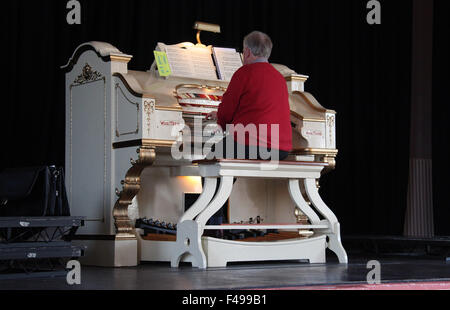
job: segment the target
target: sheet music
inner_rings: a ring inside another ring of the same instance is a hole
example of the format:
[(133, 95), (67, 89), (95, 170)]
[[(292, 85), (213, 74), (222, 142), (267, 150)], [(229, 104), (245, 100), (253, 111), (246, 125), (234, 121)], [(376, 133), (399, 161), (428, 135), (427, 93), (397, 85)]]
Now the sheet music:
[(164, 50), (167, 55), (170, 67), (171, 67), (172, 75), (179, 76), (186, 76), (190, 77), (194, 75), (191, 59), (189, 52), (185, 49), (179, 48), (180, 47), (165, 46)]
[(217, 80), (217, 75), (216, 68), (213, 61), (211, 54), (211, 49), (202, 47), (195, 47), (195, 46), (188, 49), (191, 54), (192, 63), (194, 71), (196, 77), (201, 77), (207, 79), (213, 80)]
[(193, 47), (184, 48), (177, 46), (170, 46), (162, 43), (158, 43), (158, 48), (162, 51), (166, 52), (173, 76), (186, 77), (213, 80), (217, 80), (217, 75), (215, 66), (211, 56), (211, 52), (210, 48), (200, 47), (193, 46)]
[(219, 78), (226, 81), (230, 81), (234, 73), (243, 65), (241, 57), (239, 53), (235, 49), (229, 48), (225, 48), (213, 47), (213, 55), (216, 62), (218, 74), (219, 74)]

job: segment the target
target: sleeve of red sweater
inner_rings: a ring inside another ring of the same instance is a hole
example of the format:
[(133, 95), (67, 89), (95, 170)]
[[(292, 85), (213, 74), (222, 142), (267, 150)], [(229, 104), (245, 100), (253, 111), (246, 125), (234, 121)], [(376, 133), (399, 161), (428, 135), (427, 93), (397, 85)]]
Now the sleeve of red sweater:
[(246, 82), (246, 78), (241, 67), (238, 71), (236, 71), (232, 78), (226, 91), (223, 96), (221, 104), (219, 106), (217, 116), (217, 123), (221, 126), (224, 131), (226, 130), (226, 125), (231, 124), (236, 111), (239, 105), (240, 99), (245, 89)]

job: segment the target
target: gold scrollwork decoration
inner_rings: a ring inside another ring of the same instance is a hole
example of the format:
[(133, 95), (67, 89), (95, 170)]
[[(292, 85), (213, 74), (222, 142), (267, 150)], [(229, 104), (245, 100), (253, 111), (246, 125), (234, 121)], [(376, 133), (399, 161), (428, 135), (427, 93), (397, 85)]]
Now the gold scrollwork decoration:
[(154, 147), (143, 145), (137, 151), (139, 155), (138, 160), (134, 161), (132, 166), (126, 174), (125, 179), (122, 183), (123, 189), (118, 193), (119, 197), (115, 204), (113, 211), (113, 216), (115, 221), (116, 233), (116, 240), (136, 240), (135, 230), (128, 215), (128, 208), (134, 198), (139, 192), (141, 188), (141, 172), (147, 167), (152, 165), (156, 157), (156, 152)]
[(85, 84), (90, 82), (94, 82), (103, 78), (102, 74), (97, 71), (93, 70), (91, 66), (87, 63), (86, 63), (82, 70), (82, 74), (78, 76), (73, 83), (75, 85), (80, 85)]
[(327, 117), (328, 123), (329, 123), (329, 127), (333, 127), (334, 126), (335, 116), (331, 115)]
[(327, 121), (329, 130), (329, 139), (330, 144), (332, 144), (334, 139), (333, 135), (333, 131), (335, 124), (335, 117), (334, 115), (330, 115), (327, 117)]
[(151, 115), (154, 113), (155, 109), (155, 102), (152, 100), (145, 100), (144, 103), (144, 111), (146, 114), (146, 120), (147, 134), (150, 135), (151, 127)]

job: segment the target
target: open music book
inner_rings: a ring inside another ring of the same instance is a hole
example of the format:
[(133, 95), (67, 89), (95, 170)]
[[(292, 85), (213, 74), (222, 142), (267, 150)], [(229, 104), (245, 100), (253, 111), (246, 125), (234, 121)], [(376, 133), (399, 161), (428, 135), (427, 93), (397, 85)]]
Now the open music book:
[(171, 69), (172, 75), (173, 76), (212, 80), (218, 80), (230, 81), (232, 76), (242, 65), (242, 60), (240, 55), (235, 49), (211, 47), (192, 46), (180, 44), (174, 45), (167, 45), (163, 43), (158, 43), (156, 50), (165, 52)]
[(229, 48), (223, 48), (213, 47), (213, 55), (215, 62), (217, 65), (217, 69), (218, 75), (220, 80), (230, 81), (234, 73), (243, 65), (241, 56), (235, 49)]

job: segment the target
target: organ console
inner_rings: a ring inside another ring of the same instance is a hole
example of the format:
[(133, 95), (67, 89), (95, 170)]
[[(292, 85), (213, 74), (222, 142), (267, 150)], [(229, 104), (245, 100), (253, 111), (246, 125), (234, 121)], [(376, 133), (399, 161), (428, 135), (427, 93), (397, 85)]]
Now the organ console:
[[(171, 71), (170, 76), (161, 76), (157, 61), (146, 71), (128, 70), (128, 63), (133, 57), (104, 42), (88, 42), (78, 46), (65, 66), (66, 116), (66, 186), (73, 215), (86, 217), (85, 227), (79, 230), (81, 242), (87, 246), (85, 263), (108, 266), (131, 266), (143, 261), (171, 261), (171, 241), (141, 238), (142, 230), (135, 228), (134, 223), (139, 218), (151, 218), (168, 223), (177, 223), (185, 212), (187, 194), (202, 193), (202, 184), (197, 165), (192, 162), (206, 157), (202, 152), (205, 142), (221, 138), (214, 122), (205, 119), (205, 115), (217, 109), (233, 72), (242, 64), (236, 51), (186, 43), (171, 45), (159, 43), (155, 49), (167, 56)], [(335, 140), (336, 112), (321, 106), (314, 96), (303, 89), (308, 78), (282, 65), (272, 64), (285, 78), (288, 85), (294, 148), (288, 160), (328, 164), (328, 170), (334, 167), (337, 153)], [(268, 223), (296, 223), (303, 215), (290, 199), (285, 179), (238, 179), (228, 202), (230, 224), (259, 213)], [(192, 146), (192, 151), (181, 158), (174, 159), (172, 147), (181, 141)], [(301, 237), (310, 236), (310, 231), (303, 230)], [(194, 130), (197, 125), (202, 129), (200, 134)], [(185, 136), (186, 131), (197, 133)], [(300, 185), (303, 195), (306, 190)], [(190, 261), (189, 255), (183, 260)]]

